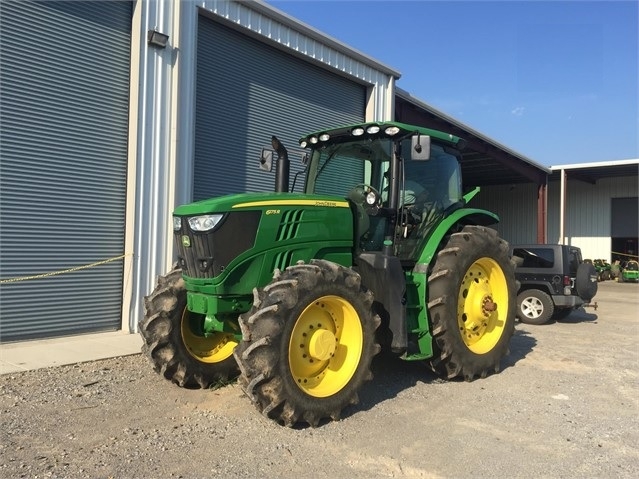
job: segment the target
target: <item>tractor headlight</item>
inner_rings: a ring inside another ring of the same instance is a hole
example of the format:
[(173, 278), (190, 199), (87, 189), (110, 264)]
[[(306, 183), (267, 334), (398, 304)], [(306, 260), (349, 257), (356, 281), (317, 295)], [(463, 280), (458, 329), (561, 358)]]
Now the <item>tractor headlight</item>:
[(380, 127), (377, 125), (372, 125), (368, 127), (367, 126), (366, 132), (369, 134), (375, 134), (379, 132), (380, 131)]
[(392, 126), (385, 129), (385, 131), (386, 135), (391, 136), (393, 136), (399, 133), (400, 129), (396, 126)]
[(173, 230), (175, 231), (179, 231), (181, 228), (181, 217), (175, 216), (173, 216)]
[(369, 191), (366, 196), (365, 199), (366, 203), (370, 206), (374, 206), (377, 202), (377, 196), (375, 192), (371, 191)]
[(189, 225), (193, 231), (201, 232), (205, 232), (210, 230), (214, 228), (219, 222), (222, 218), (223, 215), (219, 214), (215, 214), (211, 215), (205, 215), (190, 217), (188, 220)]

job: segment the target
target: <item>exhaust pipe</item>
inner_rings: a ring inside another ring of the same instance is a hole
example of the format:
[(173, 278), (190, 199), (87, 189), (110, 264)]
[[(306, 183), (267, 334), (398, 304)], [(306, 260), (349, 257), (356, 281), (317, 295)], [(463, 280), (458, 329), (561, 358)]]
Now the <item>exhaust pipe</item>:
[(275, 192), (288, 192), (289, 186), (289, 180), (290, 164), (287, 151), (280, 141), (273, 135), (270, 143), (277, 154), (276, 166), (275, 185)]

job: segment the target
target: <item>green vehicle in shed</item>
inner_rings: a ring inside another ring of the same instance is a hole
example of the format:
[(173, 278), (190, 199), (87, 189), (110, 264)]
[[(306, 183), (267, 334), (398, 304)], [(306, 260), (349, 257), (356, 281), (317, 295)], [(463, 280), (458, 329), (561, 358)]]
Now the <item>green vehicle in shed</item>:
[(603, 281), (610, 280), (612, 276), (611, 273), (611, 264), (607, 261), (603, 259), (594, 259), (593, 264), (597, 273), (598, 281)]
[(422, 361), (443, 377), (471, 380), (498, 371), (514, 330), (516, 283), (508, 245), (490, 226), (498, 221), (496, 214), (467, 206), (480, 189), (463, 194), (459, 156), (464, 142), (458, 137), (430, 129), (393, 122), (358, 124), (318, 131), (300, 138), (299, 146), (306, 150), (304, 193), (289, 193), (289, 162), (287, 150), (274, 136), (271, 143), (277, 156), (274, 193), (245, 193), (213, 198), (176, 208), (173, 219), (177, 267), (159, 280), (156, 288), (145, 300), (145, 316), (140, 325), (144, 351), (158, 373), (183, 387), (207, 388), (237, 376), (242, 389), (262, 414), (288, 427), (300, 422), (316, 426), (325, 418), (337, 419), (348, 405), (356, 403), (361, 386), (371, 378), (371, 360), (383, 348), (406, 361)]
[(625, 282), (639, 282), (639, 262), (635, 260), (629, 260), (623, 265), (621, 270), (621, 274), (618, 281)]

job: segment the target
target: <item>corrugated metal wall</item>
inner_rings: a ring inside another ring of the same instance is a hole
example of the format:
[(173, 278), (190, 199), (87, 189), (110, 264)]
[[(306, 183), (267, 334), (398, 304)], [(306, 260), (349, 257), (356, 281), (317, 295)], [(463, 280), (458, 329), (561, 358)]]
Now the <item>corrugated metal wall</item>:
[[(59, 271), (121, 256), (124, 252), (124, 227), (128, 128), (130, 43), (132, 4), (128, 2), (23, 2), (3, 2), (0, 20), (0, 47), (2, 62), (0, 77), (0, 151), (2, 166), (0, 177), (0, 224), (1, 275), (3, 280)], [(115, 330), (121, 326), (122, 259), (66, 274), (0, 284), (0, 333), (3, 341), (94, 331)]]
[(482, 208), (496, 213), (500, 218), (500, 223), (493, 227), (499, 232), (501, 237), (512, 244), (535, 243), (537, 231), (537, 185), (528, 182), (528, 184), (506, 185), (483, 187), (479, 194), (470, 202), (469, 207)]
[[(568, 178), (567, 187), (564, 243), (581, 247), (584, 258), (594, 258), (611, 259), (611, 211), (612, 205), (611, 198), (635, 198), (639, 197), (637, 177), (628, 177), (624, 178), (604, 178), (593, 184)], [(485, 187), (469, 206), (482, 208), (498, 213), (501, 221), (496, 227), (502, 237), (512, 244), (523, 243), (535, 243), (537, 232), (537, 184), (504, 185)], [(547, 219), (548, 243), (560, 243), (560, 182), (550, 182), (548, 189), (548, 215)]]
[[(584, 258), (600, 258), (610, 260), (611, 244), (611, 198), (639, 197), (637, 178), (628, 177), (622, 178), (604, 178), (592, 184), (568, 178), (567, 182), (565, 236), (565, 243), (580, 247)], [(555, 243), (559, 242), (559, 204), (560, 182), (551, 182), (549, 186), (548, 201), (549, 205), (548, 224), (548, 242)]]

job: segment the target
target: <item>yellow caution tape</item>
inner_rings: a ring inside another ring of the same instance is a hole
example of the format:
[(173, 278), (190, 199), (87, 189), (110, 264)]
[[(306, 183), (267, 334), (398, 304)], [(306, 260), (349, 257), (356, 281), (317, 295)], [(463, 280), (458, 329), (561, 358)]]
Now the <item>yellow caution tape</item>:
[(133, 253), (128, 253), (119, 256), (89, 264), (76, 267), (59, 271), (29, 276), (8, 279), (0, 280), (0, 284), (11, 283), (44, 278), (57, 275), (68, 273), (90, 268), (118, 260), (133, 255)]
[(616, 255), (625, 256), (632, 258), (639, 258), (639, 256), (637, 255), (632, 255), (613, 251), (612, 254), (612, 255)]

